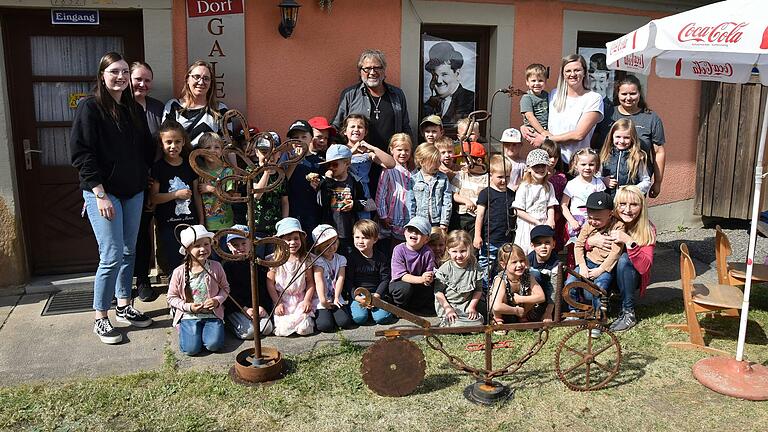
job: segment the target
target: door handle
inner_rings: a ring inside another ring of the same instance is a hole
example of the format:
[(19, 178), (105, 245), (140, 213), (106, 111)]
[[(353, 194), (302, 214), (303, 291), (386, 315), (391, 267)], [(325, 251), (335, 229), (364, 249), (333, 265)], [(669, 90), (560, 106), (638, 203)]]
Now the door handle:
[(24, 155), (25, 165), (26, 170), (32, 170), (32, 160), (31, 155), (34, 153), (42, 154), (42, 151), (38, 149), (31, 149), (31, 144), (30, 139), (22, 139)]

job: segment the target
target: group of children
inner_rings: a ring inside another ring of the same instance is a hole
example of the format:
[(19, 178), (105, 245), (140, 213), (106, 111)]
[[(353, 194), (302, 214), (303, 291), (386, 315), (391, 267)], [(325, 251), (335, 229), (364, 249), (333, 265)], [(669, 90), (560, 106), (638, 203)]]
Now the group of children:
[[(275, 188), (258, 194), (254, 209), (254, 232), (244, 236), (229, 234), (226, 245), (233, 254), (249, 253), (253, 240), (274, 235), (287, 241), (290, 257), (287, 262), (266, 272), (259, 311), (251, 310), (250, 281), (244, 261), (217, 263), (210, 244), (214, 232), (248, 220), (242, 210), (215, 197), (215, 186), (231, 194), (244, 193), (243, 185), (219, 181), (234, 172), (222, 162), (223, 142), (217, 134), (207, 133), (197, 143), (209, 152), (194, 162), (208, 175), (199, 176), (191, 169), (188, 157), (191, 148), (185, 131), (177, 122), (166, 121), (157, 131), (164, 156), (152, 168), (151, 202), (156, 205), (158, 261), (168, 271), (174, 269), (167, 297), (183, 339), (182, 350), (189, 354), (219, 347), (225, 322), (239, 338), (253, 337), (250, 316), (257, 312), (262, 318), (262, 333), (282, 336), (333, 331), (372, 321), (387, 323), (394, 317), (384, 310), (362, 308), (353, 298), (354, 288), (363, 287), (398, 306), (423, 314), (437, 314), (443, 325), (467, 325), (516, 319), (551, 319), (559, 263), (556, 252), (568, 244), (568, 259), (602, 287), (618, 254), (587, 246), (589, 235), (622, 228), (612, 217), (592, 215), (612, 208), (611, 192), (621, 185), (650, 186), (645, 159), (631, 120), (616, 121), (600, 155), (590, 149), (579, 150), (572, 158), (568, 180), (557, 144), (548, 141), (522, 158), (521, 132), (511, 128), (502, 134), (503, 154), (488, 157), (487, 146), (478, 142), (479, 126), (465, 118), (458, 122), (458, 143), (444, 135), (439, 116), (427, 116), (419, 126), (424, 142), (414, 148), (410, 135), (393, 134), (386, 152), (366, 142), (368, 119), (355, 113), (345, 119), (340, 134), (322, 116), (293, 122), (286, 137), (303, 142), (308, 150), (299, 163), (284, 165), (286, 181)], [(529, 92), (520, 103), (526, 124), (546, 133), (547, 96), (543, 88), (546, 70), (540, 65), (532, 65), (525, 71)], [(294, 155), (274, 152), (280, 136), (272, 132), (272, 140), (258, 140), (253, 157), (260, 165), (277, 164)], [(280, 174), (269, 168), (255, 181), (257, 190), (276, 181)], [(175, 249), (178, 225), (194, 225), (181, 233), (182, 254)], [(369, 178), (374, 163), (384, 169), (378, 179)], [(269, 260), (268, 250), (260, 245), (254, 253)]]

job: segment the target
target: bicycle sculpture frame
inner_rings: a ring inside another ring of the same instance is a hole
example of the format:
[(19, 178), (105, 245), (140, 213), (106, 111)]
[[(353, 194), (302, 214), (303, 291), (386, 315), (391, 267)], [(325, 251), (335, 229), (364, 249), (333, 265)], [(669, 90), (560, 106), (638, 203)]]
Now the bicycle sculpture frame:
[[(424, 379), (426, 365), (423, 353), (416, 344), (405, 338), (424, 335), (427, 346), (445, 356), (452, 367), (475, 378), (476, 382), (464, 391), (468, 399), (481, 404), (494, 404), (511, 396), (510, 390), (495, 379), (513, 374), (540, 351), (549, 338), (549, 329), (557, 327), (572, 327), (559, 344), (555, 354), (555, 371), (559, 379), (570, 389), (576, 391), (589, 391), (604, 388), (618, 373), (622, 359), (621, 348), (617, 337), (605, 326), (607, 318), (605, 307), (607, 303), (607, 293), (587, 279), (566, 267), (560, 266), (560, 287), (555, 290), (555, 305), (554, 320), (550, 322), (532, 322), (455, 327), (433, 327), (429, 321), (374, 296), (367, 289), (359, 288), (354, 292), (359, 303), (367, 308), (378, 307), (415, 324), (421, 328), (401, 328), (378, 331), (374, 334), (383, 337), (366, 350), (362, 358), (361, 373), (364, 381), (371, 390), (383, 396), (404, 396), (413, 392)], [(493, 349), (511, 348), (509, 341), (493, 343), (494, 331), (527, 330), (538, 330), (536, 339), (531, 347), (519, 357), (501, 367), (495, 367), (493, 361)], [(484, 351), (484, 367), (470, 366), (460, 358), (447, 352), (439, 336), (447, 334), (484, 334), (484, 342), (471, 344), (467, 349)], [(587, 291), (602, 301), (602, 308), (597, 310), (590, 304), (581, 303), (572, 297), (571, 292), (577, 289)], [(468, 136), (476, 124), (492, 117), (490, 111), (478, 110), (469, 114)], [(461, 154), (470, 166), (476, 163), (467, 151), (470, 138), (462, 136)], [(518, 97), (525, 93), (510, 86), (494, 93), (493, 97), (500, 93)], [(577, 277), (575, 282), (562, 287), (565, 273)], [(571, 306), (572, 311), (560, 312), (562, 300)], [(488, 316), (490, 320), (493, 301), (488, 300)], [(576, 348), (576, 344), (585, 344), (584, 349)]]

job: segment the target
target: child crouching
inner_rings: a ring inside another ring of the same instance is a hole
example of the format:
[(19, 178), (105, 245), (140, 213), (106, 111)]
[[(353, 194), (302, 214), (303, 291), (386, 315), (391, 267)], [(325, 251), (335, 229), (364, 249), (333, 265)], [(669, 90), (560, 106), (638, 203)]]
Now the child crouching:
[(336, 231), (332, 226), (325, 224), (320, 224), (312, 232), (314, 244), (314, 252), (319, 255), (314, 267), (314, 277), (316, 288), (316, 302), (317, 306), (316, 327), (321, 332), (328, 333), (335, 332), (338, 328), (347, 329), (352, 328), (354, 324), (350, 315), (349, 308), (343, 296), (343, 292), (347, 263), (347, 259), (343, 256), (336, 253), (338, 246), (338, 236)]
[(224, 302), (228, 296), (229, 286), (225, 273), (220, 263), (208, 259), (211, 253), (211, 242), (214, 234), (208, 231), (201, 225), (194, 225), (182, 230), (180, 237), (182, 246), (178, 252), (185, 255), (184, 264), (174, 270), (170, 281), (167, 297), (169, 305), (173, 312), (173, 324), (179, 330), (179, 347), (182, 352), (191, 356), (199, 353), (204, 348), (212, 352), (218, 351), (224, 343)]
[[(222, 264), (230, 285), (230, 296), (225, 305), (225, 323), (235, 336), (240, 339), (252, 339), (254, 335), (254, 329), (252, 321), (253, 314), (250, 272), (250, 260), (231, 261), (225, 260)], [(264, 274), (259, 268), (259, 302), (258, 311), (260, 318), (260, 335), (270, 335), (274, 327), (268, 317), (268, 310), (271, 310), (271, 302), (263, 278)], [(252, 242), (249, 238), (236, 234), (228, 234), (226, 240), (228, 248), (233, 255), (246, 255), (252, 251)], [(243, 225), (235, 225), (231, 228), (240, 230), (248, 234), (248, 228)], [(246, 313), (242, 312), (238, 305), (244, 308)]]
[(483, 318), (478, 310), (478, 306), (482, 298), (482, 282), (483, 276), (477, 265), (471, 238), (467, 232), (462, 230), (453, 230), (447, 237), (446, 245), (450, 260), (446, 261), (435, 273), (435, 305), (437, 316), (441, 319), (440, 326), (458, 327), (458, 326), (483, 325)]

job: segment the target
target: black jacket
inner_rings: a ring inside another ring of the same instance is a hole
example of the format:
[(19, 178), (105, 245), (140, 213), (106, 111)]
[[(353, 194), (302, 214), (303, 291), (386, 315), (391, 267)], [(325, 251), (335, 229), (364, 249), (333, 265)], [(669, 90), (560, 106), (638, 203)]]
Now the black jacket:
[[(451, 102), (445, 114), (441, 118), (444, 126), (451, 126), (456, 125), (457, 121), (468, 116), (468, 114), (475, 110), (475, 92), (465, 89), (460, 84), (455, 92), (451, 95)], [(423, 108), (425, 116), (434, 114), (441, 115), (440, 104), (440, 97), (435, 95), (430, 97), (424, 104)]]
[(120, 112), (120, 122), (114, 121), (109, 114), (102, 110), (94, 97), (89, 97), (79, 103), (72, 126), (70, 138), (70, 153), (72, 165), (79, 170), (80, 189), (90, 191), (97, 185), (102, 184), (106, 192), (121, 198), (129, 198), (146, 189), (148, 170), (154, 159), (156, 146), (148, 127), (144, 112), (138, 104), (133, 107), (136, 111), (139, 123), (139, 128), (132, 122), (128, 107), (117, 105)]

